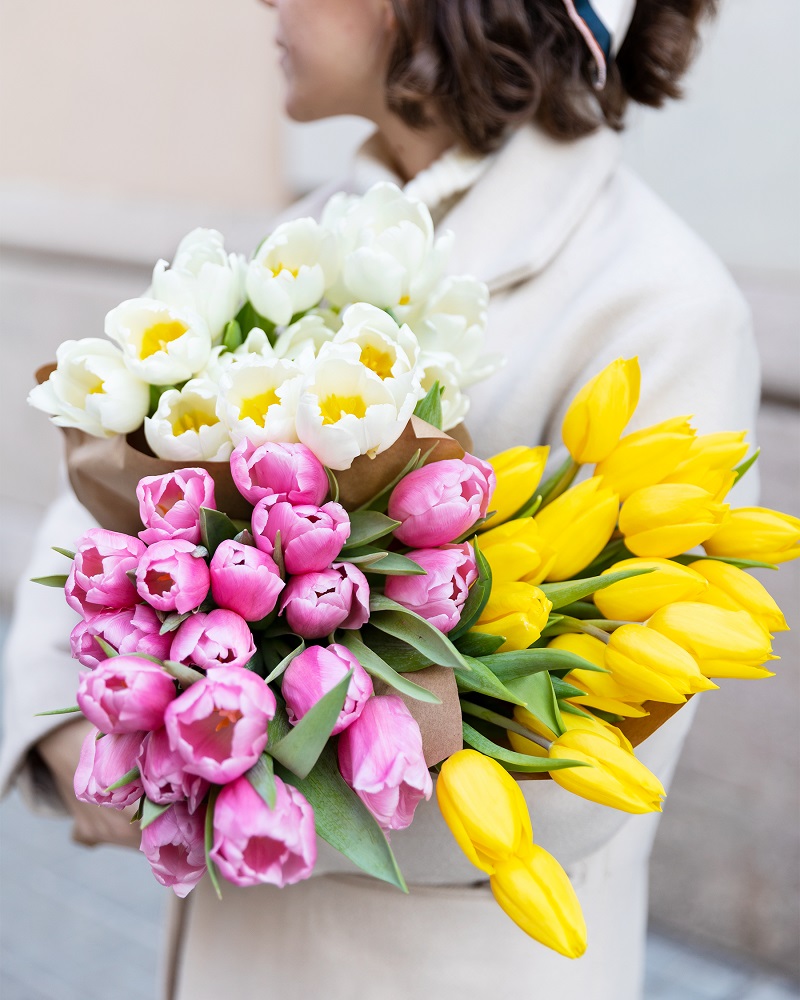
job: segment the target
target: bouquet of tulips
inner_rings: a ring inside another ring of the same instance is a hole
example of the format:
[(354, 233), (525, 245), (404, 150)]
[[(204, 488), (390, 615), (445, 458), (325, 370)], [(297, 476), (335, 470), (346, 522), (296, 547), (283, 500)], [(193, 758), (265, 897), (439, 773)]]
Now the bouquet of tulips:
[[(446, 434), (467, 410), (461, 387), (497, 362), (480, 359), (484, 313), (466, 308), (457, 281), (485, 305), (478, 283), (439, 274), (446, 240), (434, 241), (425, 208), (384, 185), (361, 199), (334, 198), (321, 227), (306, 220), (275, 231), (244, 269), (247, 301), (231, 296), (216, 315), (223, 342), (175, 373), (190, 316), (162, 299), (179, 293), (207, 306), (237, 268), (204, 249), (167, 269), (159, 265), (140, 317), (119, 337), (109, 366), (67, 352), (31, 399), (70, 431), (72, 484), (103, 525), (78, 540), (69, 574), (40, 581), (62, 587), (80, 619), (72, 633), (72, 652), (83, 665), (76, 706), (97, 729), (86, 741), (74, 784), (80, 799), (118, 808), (136, 804), (144, 851), (158, 880), (184, 896), (207, 871), (214, 882), (291, 884), (312, 874), (319, 835), (367, 873), (405, 888), (386, 834), (411, 825), (417, 804), (435, 788), (442, 813), (464, 853), (489, 879), (498, 904), (531, 936), (573, 958), (585, 949), (585, 928), (577, 899), (560, 864), (535, 843), (519, 779), (548, 775), (571, 792), (631, 813), (660, 810), (664, 788), (634, 755), (634, 747), (694, 693), (716, 687), (711, 677), (769, 677), (770, 633), (787, 626), (778, 606), (747, 570), (800, 556), (799, 519), (760, 508), (730, 510), (724, 495), (752, 463), (742, 433), (697, 436), (684, 417), (622, 436), (640, 395), (637, 359), (616, 361), (581, 389), (562, 425), (567, 462), (546, 474), (547, 448), (516, 447), (483, 462)], [(111, 425), (136, 379), (142, 406), (123, 424)], [(130, 434), (143, 419), (147, 445)], [(135, 518), (120, 516), (122, 502), (135, 507)], [(156, 433), (160, 410), (171, 430)], [(198, 380), (211, 401), (201, 408)]]

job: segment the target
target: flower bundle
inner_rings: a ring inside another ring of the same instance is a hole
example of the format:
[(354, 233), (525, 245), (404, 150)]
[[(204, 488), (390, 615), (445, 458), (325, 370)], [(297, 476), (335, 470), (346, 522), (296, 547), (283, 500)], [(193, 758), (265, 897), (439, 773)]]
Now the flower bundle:
[[(411, 825), (417, 804), (432, 795), (434, 770), (440, 808), (465, 856), (488, 876), (498, 904), (531, 936), (573, 958), (585, 949), (585, 928), (576, 896), (560, 864), (536, 844), (519, 779), (548, 775), (571, 793), (635, 814), (661, 809), (663, 786), (635, 756), (634, 747), (693, 694), (716, 687), (712, 677), (770, 677), (771, 633), (787, 627), (781, 611), (748, 570), (800, 556), (800, 520), (761, 508), (731, 510), (724, 497), (752, 463), (742, 433), (698, 436), (683, 416), (622, 436), (639, 400), (637, 359), (615, 361), (578, 392), (562, 424), (569, 459), (546, 475), (547, 448), (516, 447), (483, 462), (445, 435), (467, 412), (462, 389), (497, 363), (481, 356), (486, 290), (471, 280), (441, 277), (448, 238), (436, 240), (425, 209), (383, 184), (360, 199), (336, 196), (319, 224), (304, 219), (275, 230), (247, 264), (224, 255), (218, 235), (198, 232), (185, 239), (171, 268), (158, 264), (149, 296), (110, 313), (106, 330), (117, 345), (62, 348), (57, 370), (31, 396), (60, 425), (117, 442), (143, 422), (154, 472), (134, 479), (140, 529), (105, 524), (79, 539), (69, 574), (40, 581), (62, 587), (80, 619), (71, 636), (73, 655), (84, 665), (76, 706), (97, 728), (86, 740), (75, 780), (78, 798), (119, 809), (136, 803), (144, 851), (158, 880), (184, 896), (207, 871), (214, 882), (291, 884), (313, 873), (318, 835), (374, 877), (405, 887), (386, 834)], [(124, 501), (128, 482), (90, 450), (93, 475)]]

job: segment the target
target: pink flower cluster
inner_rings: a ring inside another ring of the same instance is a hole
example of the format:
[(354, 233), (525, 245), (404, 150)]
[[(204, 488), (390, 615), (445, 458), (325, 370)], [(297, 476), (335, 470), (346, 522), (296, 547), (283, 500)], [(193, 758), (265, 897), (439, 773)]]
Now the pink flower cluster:
[[(341, 553), (351, 533), (351, 518), (341, 504), (328, 500), (329, 478), (314, 454), (302, 444), (269, 443), (256, 447), (244, 440), (231, 455), (231, 478), (253, 508), (249, 529), (218, 544), (211, 555), (203, 546), (202, 509), (214, 510), (215, 485), (207, 470), (186, 468), (140, 481), (137, 491), (143, 528), (138, 538), (95, 527), (80, 538), (65, 589), (67, 602), (82, 616), (71, 635), (72, 653), (87, 670), (81, 676), (76, 701), (96, 729), (85, 741), (75, 779), (75, 793), (81, 800), (120, 809), (146, 798), (164, 811), (144, 826), (141, 847), (158, 881), (184, 897), (205, 873), (205, 814), (214, 791), (212, 860), (224, 878), (238, 885), (293, 883), (310, 875), (316, 860), (314, 810), (297, 789), (275, 777), (275, 802), (271, 807), (253, 787), (247, 773), (268, 748), (268, 727), (278, 708), (275, 690), (260, 677), (257, 636), (275, 622), (310, 643), (285, 669), (279, 684), (290, 725), (297, 725), (326, 694), (349, 676), (344, 704), (333, 729), (341, 773), (386, 831), (410, 825), (417, 803), (432, 792), (418, 725), (400, 697), (375, 695), (370, 675), (346, 646), (328, 639), (337, 629), (360, 629), (369, 619), (370, 586), (364, 573)], [(490, 466), (468, 455), (464, 460), (433, 463), (406, 476), (390, 495), (389, 515), (400, 523), (393, 535), (425, 574), (386, 577), (385, 594), (447, 632), (456, 626), (477, 570), (470, 544), (459, 540), (486, 512), (495, 481)]]

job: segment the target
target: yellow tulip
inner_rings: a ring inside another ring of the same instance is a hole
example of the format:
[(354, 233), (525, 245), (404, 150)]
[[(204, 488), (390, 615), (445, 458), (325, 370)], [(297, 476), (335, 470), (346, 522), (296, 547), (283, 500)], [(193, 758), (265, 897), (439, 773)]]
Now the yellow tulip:
[(747, 610), (767, 632), (787, 631), (789, 627), (780, 608), (763, 585), (752, 576), (735, 566), (711, 559), (698, 561), (691, 564), (690, 568), (703, 576), (710, 585), (702, 595), (694, 600), (735, 611)]
[(579, 463), (597, 463), (606, 458), (617, 444), (638, 403), (640, 384), (640, 371), (637, 357), (626, 360), (618, 358), (582, 387), (574, 398), (567, 411), (562, 426), (562, 438), (573, 460)]
[(638, 489), (661, 482), (688, 453), (695, 433), (687, 417), (676, 417), (626, 435), (605, 459), (596, 466), (595, 474), (603, 477), (604, 485), (618, 493), (623, 501)]
[(437, 798), (442, 815), (459, 845), (472, 864), (491, 875), (499, 861), (530, 854), (533, 843), (533, 836), (527, 804), (518, 784), (497, 761), (474, 750), (466, 749), (455, 753), (443, 763), (436, 784)]
[(549, 448), (545, 446), (533, 447), (517, 446), (493, 456), (489, 461), (495, 472), (497, 484), (490, 503), (490, 509), (496, 512), (488, 523), (489, 526), (496, 526), (512, 517), (533, 495), (542, 477), (549, 452)]
[(538, 587), (524, 582), (501, 583), (492, 585), (490, 597), (476, 625), (478, 631), (504, 637), (505, 642), (497, 652), (525, 649), (538, 639), (547, 622), (553, 604)]
[(637, 556), (669, 558), (687, 551), (709, 538), (723, 522), (729, 510), (728, 505), (716, 502), (711, 494), (699, 487), (686, 484), (660, 484), (640, 489), (630, 496), (622, 506), (619, 517), (619, 528), (625, 538), (625, 545)]
[(514, 858), (499, 865), (490, 879), (490, 885), (496, 901), (508, 916), (527, 934), (535, 940), (569, 958), (579, 958), (586, 950), (586, 927), (578, 899), (565, 871), (553, 856), (537, 845), (533, 845), (531, 854), (523, 858)]
[(773, 676), (762, 664), (778, 658), (772, 654), (769, 635), (747, 611), (733, 611), (697, 602), (679, 602), (667, 606), (656, 612), (648, 623), (648, 628), (660, 633), (688, 651), (696, 661), (702, 673), (709, 677), (731, 677), (751, 679)]
[(702, 575), (676, 562), (657, 558), (633, 558), (620, 561), (604, 571), (603, 575), (630, 569), (651, 569), (649, 573), (623, 580), (595, 592), (593, 596), (594, 602), (605, 619), (641, 622), (645, 621), (659, 608), (666, 604), (681, 600), (696, 600), (709, 587)]
[(494, 583), (521, 581), (537, 584), (543, 580), (555, 560), (555, 552), (548, 548), (535, 521), (532, 517), (507, 522), (483, 533), (480, 538), (480, 548), (489, 563)]
[(638, 623), (620, 627), (611, 634), (605, 653), (605, 664), (615, 678), (626, 687), (637, 692), (642, 700), (652, 700), (675, 704), (684, 704), (687, 695), (717, 687), (701, 671), (695, 659), (682, 646), (656, 631)]
[[(609, 741), (633, 754), (633, 748), (628, 739), (620, 729), (597, 717), (564, 712), (562, 718), (565, 730), (590, 732)], [(551, 742), (558, 737), (535, 716), (522, 706), (514, 706), (513, 717), (523, 727)], [(507, 735), (514, 751), (532, 756), (548, 756), (548, 751), (515, 731), (508, 731)]]
[[(645, 699), (640, 692), (633, 690), (622, 683), (610, 672), (601, 673), (594, 671), (575, 668), (565, 677), (565, 681), (584, 690), (586, 695), (568, 698), (569, 702), (579, 707), (596, 708), (610, 713), (627, 717), (644, 717), (649, 713), (640, 706)], [(576, 633), (567, 633), (555, 637), (548, 644), (549, 648), (567, 650), (606, 670), (605, 658), (606, 644), (593, 636)]]
[(727, 520), (704, 543), (705, 551), (712, 556), (732, 557), (757, 560), (777, 564), (800, 557), (800, 518), (762, 507), (732, 509)]
[(556, 552), (556, 558), (545, 579), (556, 581), (565, 580), (573, 577), (596, 557), (610, 539), (616, 525), (619, 509), (618, 495), (605, 487), (599, 477), (593, 477), (569, 489), (537, 513), (535, 519), (545, 543)]
[(551, 759), (567, 759), (581, 761), (591, 766), (566, 768), (552, 771), (550, 776), (562, 787), (582, 797), (630, 813), (642, 813), (661, 811), (661, 800), (666, 794), (660, 782), (627, 748), (605, 735), (576, 728), (567, 731), (551, 744), (549, 755)]
[[(745, 440), (747, 431), (739, 432), (721, 432), (697, 436), (694, 440), (683, 464), (689, 464), (702, 461), (706, 468), (730, 471), (743, 459), (747, 452), (749, 447)], [(680, 471), (681, 466), (677, 466), (675, 473)]]

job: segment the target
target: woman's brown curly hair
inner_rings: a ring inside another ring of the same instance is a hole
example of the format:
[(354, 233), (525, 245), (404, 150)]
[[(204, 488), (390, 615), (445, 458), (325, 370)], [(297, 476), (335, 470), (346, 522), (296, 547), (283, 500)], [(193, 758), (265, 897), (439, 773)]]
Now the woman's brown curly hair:
[(667, 98), (681, 97), (680, 80), (696, 52), (699, 20), (716, 12), (717, 0), (638, 0), (632, 23), (619, 53), (609, 66), (606, 87), (598, 93), (593, 86), (595, 67), (587, 46), (568, 17), (562, 0), (392, 0), (397, 24), (397, 38), (388, 71), (387, 88), (389, 107), (413, 127), (424, 128), (435, 120), (447, 125), (467, 148), (480, 154), (496, 149), (508, 127), (534, 119), (555, 138), (572, 139), (590, 133), (603, 124), (620, 131), (629, 100), (659, 108)]

